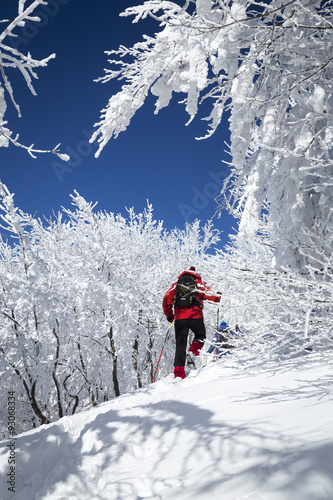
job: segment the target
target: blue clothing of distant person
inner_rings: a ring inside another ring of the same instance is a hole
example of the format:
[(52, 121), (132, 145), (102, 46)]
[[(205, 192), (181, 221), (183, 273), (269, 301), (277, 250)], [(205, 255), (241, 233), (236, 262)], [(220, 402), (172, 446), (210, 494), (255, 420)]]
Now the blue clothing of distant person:
[(223, 355), (227, 353), (229, 349), (233, 349), (235, 346), (229, 343), (234, 337), (234, 339), (238, 336), (243, 336), (237, 324), (235, 327), (235, 331), (232, 331), (226, 322), (222, 321), (219, 326), (218, 331), (218, 335), (215, 336), (207, 352), (211, 353), (215, 352), (218, 355)]

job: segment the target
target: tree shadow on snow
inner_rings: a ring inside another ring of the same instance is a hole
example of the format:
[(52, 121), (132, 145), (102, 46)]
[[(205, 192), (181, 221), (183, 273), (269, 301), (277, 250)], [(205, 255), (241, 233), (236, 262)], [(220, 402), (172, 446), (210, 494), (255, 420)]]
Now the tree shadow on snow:
[[(232, 499), (233, 488), (243, 482), (246, 487), (264, 491), (271, 481), (279, 478), (279, 490), (286, 495), (303, 487), (306, 481), (320, 476), (326, 480), (320, 484), (322, 496), (304, 496), (301, 500), (328, 500), (325, 489), (333, 488), (331, 458), (333, 454), (333, 443), (319, 444), (314, 447), (289, 442), (291, 438), (275, 431), (268, 434), (264, 421), (245, 425), (231, 424), (219, 416), (194, 404), (171, 400), (143, 403), (139, 396), (136, 406), (127, 409), (125, 405), (112, 405), (102, 413), (91, 414), (90, 421), (80, 425), (82, 414), (72, 418), (67, 418), (41, 429), (37, 433), (23, 435), (17, 439), (18, 460), (17, 469), (17, 499), (41, 500), (56, 498), (107, 500), (138, 500), (142, 498), (161, 499), (175, 497), (180, 498), (179, 493), (184, 487), (184, 495), (193, 492), (193, 498), (204, 498), (213, 490), (220, 489), (222, 499)], [(1, 484), (6, 484), (6, 471), (2, 471)], [(0, 454), (7, 453), (5, 443), (0, 448)], [(1, 498), (6, 499), (4, 485), (3, 487)]]

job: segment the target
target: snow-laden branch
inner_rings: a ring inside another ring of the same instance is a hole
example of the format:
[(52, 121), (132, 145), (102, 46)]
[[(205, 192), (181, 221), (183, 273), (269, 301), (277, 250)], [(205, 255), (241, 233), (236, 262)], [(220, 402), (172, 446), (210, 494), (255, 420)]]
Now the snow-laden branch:
[(14, 138), (10, 136), (4, 127), (0, 124), (0, 133), (6, 140), (10, 142), (15, 146), (25, 149), (29, 154), (32, 158), (36, 159), (36, 154), (45, 153), (49, 153), (57, 155), (62, 161), (67, 161), (71, 158), (66, 154), (60, 152), (59, 148), (61, 144), (60, 143), (53, 148), (49, 150), (34, 149), (34, 144), (29, 145), (31, 146), (26, 146), (22, 144), (18, 141), (19, 135)]
[(21, 73), (29, 89), (33, 95), (37, 95), (33, 86), (33, 79), (38, 78), (35, 68), (46, 67), (51, 59), (55, 58), (55, 53), (41, 60), (37, 60), (33, 59), (30, 53), (26, 55), (12, 47), (10, 43), (6, 43), (6, 39), (14, 38), (18, 37), (17, 30), (22, 29), (27, 21), (35, 22), (39, 22), (41, 18), (32, 15), (36, 8), (41, 5), (47, 5), (47, 0), (36, 0), (26, 7), (26, 0), (19, 0), (17, 17), (11, 21), (1, 20), (8, 25), (0, 34), (0, 138), (0, 146), (8, 146), (9, 143), (24, 148), (33, 158), (35, 153), (48, 152), (54, 153), (61, 157), (65, 162), (69, 159), (68, 155), (62, 155), (57, 151), (57, 147), (49, 150), (34, 149), (33, 146), (24, 146), (18, 142), (18, 137), (13, 139), (9, 130), (4, 128), (5, 123), (4, 116), (6, 109), (6, 95), (3, 89), (5, 89), (20, 118), (21, 112), (19, 104), (15, 100), (13, 88), (6, 73), (6, 68), (15, 68)]

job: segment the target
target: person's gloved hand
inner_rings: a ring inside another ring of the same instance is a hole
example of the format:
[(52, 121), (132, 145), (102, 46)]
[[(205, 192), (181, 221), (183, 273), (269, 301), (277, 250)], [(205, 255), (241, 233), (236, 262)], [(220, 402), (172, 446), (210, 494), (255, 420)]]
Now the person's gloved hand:
[(174, 319), (174, 317), (173, 316), (169, 316), (167, 319), (169, 323), (172, 323)]

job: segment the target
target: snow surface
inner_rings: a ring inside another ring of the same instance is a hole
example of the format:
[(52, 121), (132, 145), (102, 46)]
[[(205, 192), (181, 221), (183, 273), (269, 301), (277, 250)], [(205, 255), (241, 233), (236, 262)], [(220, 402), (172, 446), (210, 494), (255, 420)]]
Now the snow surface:
[(16, 493), (10, 493), (7, 488), (8, 458), (9, 452), (8, 441), (0, 442), (0, 498), (20, 500), (137, 500), (141, 499), (280, 500), (333, 500), (333, 448), (332, 375), (333, 359), (312, 353), (291, 360), (268, 363), (264, 366), (242, 363), (242, 358), (234, 354), (192, 371), (186, 380), (174, 379), (172, 375), (145, 388), (125, 395), (87, 411), (20, 435), (16, 440)]

